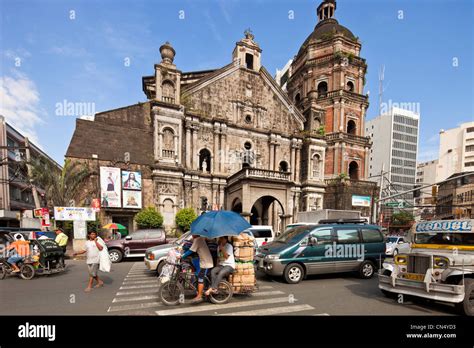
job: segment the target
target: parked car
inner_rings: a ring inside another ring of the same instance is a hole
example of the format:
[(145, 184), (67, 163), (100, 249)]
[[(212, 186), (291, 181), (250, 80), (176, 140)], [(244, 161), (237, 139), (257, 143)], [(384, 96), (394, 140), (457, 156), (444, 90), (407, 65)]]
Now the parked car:
[(144, 261), (147, 268), (152, 271), (156, 270), (157, 273), (160, 274), (165, 262), (167, 255), (170, 250), (179, 246), (188, 241), (191, 246), (191, 236), (190, 232), (186, 232), (179, 238), (171, 243), (155, 246), (147, 249), (145, 255)]
[(258, 247), (262, 246), (262, 245), (270, 242), (274, 240), (275, 235), (272, 226), (260, 225), (253, 225), (252, 227), (247, 230), (247, 231), (251, 232), (255, 239)]
[(410, 245), (408, 242), (406, 237), (402, 236), (388, 236), (386, 240), (386, 250), (385, 252), (387, 256), (395, 256), (400, 253), (405, 253), (410, 249)]
[(124, 257), (137, 257), (144, 256), (147, 249), (154, 246), (166, 244), (167, 242), (165, 231), (162, 229), (145, 229), (141, 230), (138, 230), (126, 236), (119, 239), (106, 241), (106, 244), (109, 251), (109, 256), (112, 262), (115, 263), (121, 262)]
[(257, 268), (272, 276), (283, 276), (288, 283), (292, 284), (299, 283), (306, 275), (357, 271), (362, 278), (371, 278), (382, 263), (385, 253), (385, 246), (384, 237), (380, 230), (379, 226), (366, 224), (364, 220), (354, 219), (322, 220), (318, 225), (303, 225), (288, 230), (276, 238), (272, 242), (260, 247), (256, 256)]

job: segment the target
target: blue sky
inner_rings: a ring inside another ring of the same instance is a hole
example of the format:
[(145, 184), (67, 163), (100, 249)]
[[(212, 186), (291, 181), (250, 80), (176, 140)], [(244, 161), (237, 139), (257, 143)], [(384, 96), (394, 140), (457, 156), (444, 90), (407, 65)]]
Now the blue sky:
[[(75, 116), (56, 115), (57, 102), (81, 102), (93, 104), (97, 112), (145, 101), (140, 78), (153, 73), (153, 64), (160, 62), (159, 45), (169, 40), (176, 50), (175, 63), (182, 72), (220, 67), (229, 63), (234, 45), (243, 35), (243, 31), (250, 27), (263, 50), (262, 63), (272, 74), (296, 54), (300, 46), (316, 25), (316, 8), (321, 0), (172, 0), (98, 0), (46, 0), (40, 1), (0, 0), (1, 26), (0, 111), (10, 122), (37, 141), (42, 148), (61, 164), (75, 126)], [(438, 157), (438, 130), (456, 127), (461, 123), (474, 120), (473, 84), (474, 6), (472, 0), (337, 0), (336, 18), (362, 40), (362, 56), (367, 59), (368, 69), (366, 92), (370, 91), (369, 119), (377, 115), (378, 103), (378, 70), (385, 64), (385, 84), (384, 101), (395, 103), (419, 103), (421, 115), (420, 161)]]

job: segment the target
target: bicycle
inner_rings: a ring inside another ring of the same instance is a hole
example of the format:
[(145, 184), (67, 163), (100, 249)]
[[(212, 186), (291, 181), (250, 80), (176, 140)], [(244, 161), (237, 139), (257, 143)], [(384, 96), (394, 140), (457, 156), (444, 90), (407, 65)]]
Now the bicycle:
[[(177, 263), (167, 263), (173, 266), (173, 270), (169, 280), (162, 284), (159, 290), (159, 296), (164, 304), (170, 306), (177, 305), (184, 302), (185, 294), (185, 290), (190, 290), (196, 293), (197, 291), (197, 278), (193, 272), (188, 272), (191, 268), (189, 264), (177, 261)], [(217, 293), (212, 293), (207, 297), (213, 304), (223, 304), (228, 302), (233, 296), (233, 287), (228, 281), (222, 280), (218, 285)], [(209, 288), (211, 281), (206, 274), (204, 281), (205, 287), (204, 291)]]

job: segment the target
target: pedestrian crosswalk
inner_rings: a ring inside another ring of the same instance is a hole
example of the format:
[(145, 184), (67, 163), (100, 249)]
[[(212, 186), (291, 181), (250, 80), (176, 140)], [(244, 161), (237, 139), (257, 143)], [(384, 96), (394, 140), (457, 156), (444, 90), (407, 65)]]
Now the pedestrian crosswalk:
[(322, 315), (313, 306), (299, 302), (294, 296), (265, 283), (259, 285), (258, 291), (249, 295), (234, 295), (231, 301), (225, 304), (213, 304), (206, 302), (197, 305), (183, 304), (176, 306), (167, 306), (161, 303), (158, 292), (159, 284), (156, 273), (148, 270), (142, 262), (136, 262), (129, 271), (108, 309), (108, 313), (115, 315), (155, 315), (162, 316), (185, 315), (210, 315), (233, 316), (278, 315)]

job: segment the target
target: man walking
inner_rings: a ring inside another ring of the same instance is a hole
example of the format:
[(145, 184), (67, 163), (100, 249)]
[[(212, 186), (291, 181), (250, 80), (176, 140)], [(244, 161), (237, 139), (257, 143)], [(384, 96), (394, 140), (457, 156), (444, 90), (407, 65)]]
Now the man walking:
[(91, 291), (94, 279), (96, 280), (97, 284), (95, 288), (103, 287), (104, 282), (98, 277), (98, 273), (100, 260), (99, 252), (105, 247), (101, 244), (101, 240), (97, 238), (97, 232), (93, 231), (88, 231), (88, 239), (85, 244), (85, 250), (72, 254), (74, 256), (86, 253), (86, 262), (88, 267), (89, 275), (89, 280), (88, 285), (85, 290), (86, 293)]
[(68, 237), (61, 228), (57, 228), (55, 231), (56, 235), (55, 241), (63, 250), (64, 254), (66, 254), (66, 250), (68, 241)]

